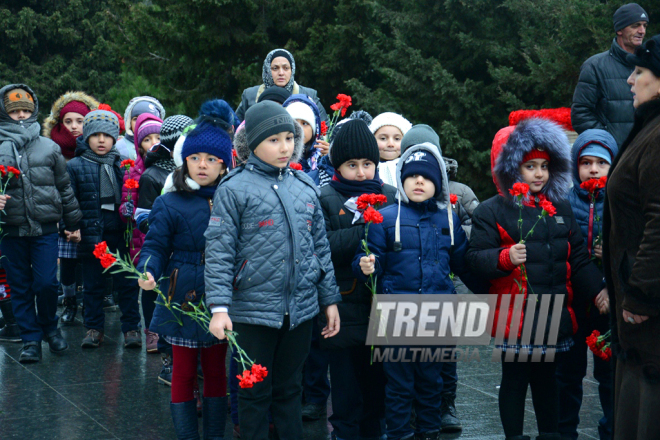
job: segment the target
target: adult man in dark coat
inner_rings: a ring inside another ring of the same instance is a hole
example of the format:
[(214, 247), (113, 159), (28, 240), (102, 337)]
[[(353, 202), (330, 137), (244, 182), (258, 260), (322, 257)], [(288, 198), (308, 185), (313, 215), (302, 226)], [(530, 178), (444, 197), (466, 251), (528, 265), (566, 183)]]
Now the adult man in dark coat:
[(603, 129), (612, 134), (619, 146), (625, 140), (633, 125), (634, 118), (633, 97), (626, 82), (634, 67), (626, 61), (626, 55), (633, 52), (642, 44), (649, 20), (648, 15), (640, 5), (633, 3), (629, 3), (619, 8), (615, 13), (613, 18), (616, 35), (609, 50), (591, 57), (582, 65), (578, 83), (574, 92), (571, 114), (572, 125), (579, 134), (588, 129)]

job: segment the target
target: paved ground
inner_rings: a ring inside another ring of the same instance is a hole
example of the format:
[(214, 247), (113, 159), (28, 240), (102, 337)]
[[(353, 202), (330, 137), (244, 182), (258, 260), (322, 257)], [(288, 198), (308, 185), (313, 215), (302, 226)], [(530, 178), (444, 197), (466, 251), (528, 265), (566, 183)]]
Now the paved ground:
[[(160, 356), (148, 355), (142, 350), (124, 350), (119, 323), (119, 312), (111, 312), (107, 314), (105, 344), (100, 349), (83, 352), (79, 345), (84, 335), (84, 330), (79, 320), (76, 325), (63, 328), (63, 333), (72, 347), (60, 357), (49, 353), (45, 343), (43, 362), (24, 366), (17, 362), (21, 344), (0, 343), (0, 439), (46, 440), (63, 439), (70, 440), (135, 439), (149, 440), (175, 439), (169, 411), (169, 388), (157, 383), (156, 378), (160, 370)], [(482, 363), (459, 363), (459, 382), (457, 406), (465, 427), (461, 435), (445, 438), (476, 439), (504, 439), (496, 403), (500, 376), (500, 364), (489, 362), (492, 347), (482, 349)], [(585, 381), (585, 399), (581, 414), (580, 438), (591, 439), (597, 438), (597, 422), (600, 417), (596, 383), (590, 374)], [(305, 439), (323, 440), (327, 438), (328, 426), (326, 419), (318, 422), (305, 424)], [(525, 434), (536, 436), (536, 425), (530, 397), (528, 393)], [(232, 439), (231, 426), (228, 422), (226, 438)], [(331, 412), (331, 401), (327, 408)]]

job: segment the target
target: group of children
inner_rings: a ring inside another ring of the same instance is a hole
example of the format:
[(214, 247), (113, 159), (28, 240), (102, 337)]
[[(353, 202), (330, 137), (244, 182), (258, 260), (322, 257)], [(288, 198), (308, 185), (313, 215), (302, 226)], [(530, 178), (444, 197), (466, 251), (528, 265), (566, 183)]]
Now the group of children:
[[(442, 430), (461, 430), (455, 408), (456, 362), (371, 362), (370, 347), (365, 344), (372, 298), (365, 284), (370, 274), (378, 275), (378, 294), (454, 294), (459, 276), (472, 292), (514, 297), (530, 293), (566, 296), (562, 306), (558, 341), (548, 342), (549, 324), (531, 331), (544, 334), (540, 346), (520, 345), (522, 326), (507, 320), (507, 334), (502, 349), (502, 381), (498, 403), (506, 438), (522, 439), (526, 390), (530, 385), (541, 439), (576, 438), (583, 377), (586, 373), (585, 335), (593, 328), (604, 329), (609, 306), (601, 272), (592, 260), (601, 258), (601, 244), (594, 244), (604, 191), (590, 197), (579, 183), (604, 176), (617, 152), (616, 143), (603, 130), (589, 130), (579, 137), (572, 149), (559, 126), (547, 120), (529, 119), (500, 131), (493, 142), (491, 161), (498, 194), (480, 205), (470, 188), (451, 181), (437, 135), (429, 125), (413, 125), (395, 112), (373, 117), (358, 111), (336, 126), (328, 143), (321, 135), (321, 115), (313, 99), (270, 87), (245, 112), (242, 123), (225, 100), (204, 102), (195, 121), (179, 114), (165, 119), (165, 110), (155, 97), (137, 97), (129, 103), (123, 118), (83, 92), (67, 93), (57, 101), (39, 137), (37, 97), (28, 86), (16, 83), (0, 90), (0, 164), (18, 168), (20, 175), (9, 180), (6, 195), (0, 195), (4, 238), (0, 243), (12, 297), (0, 299), (5, 322), (0, 340), (16, 340), (17, 323), (23, 345), (20, 362), (40, 361), (42, 339), (55, 354), (69, 347), (57, 327), (57, 258), (64, 297), (62, 323), (73, 323), (76, 315), (76, 265), (83, 265), (83, 323), (87, 331), (82, 347), (98, 348), (104, 340), (104, 278), (102, 264), (92, 255), (96, 244), (105, 240), (110, 251), (130, 255), (148, 279), (137, 282), (123, 273), (111, 275), (119, 306), (125, 348), (142, 348), (140, 290), (147, 352), (163, 353), (164, 367), (160, 379), (171, 385), (171, 413), (178, 439), (199, 439), (197, 385), (199, 359), (204, 380), (201, 406), (205, 439), (223, 439), (227, 412), (226, 331), (236, 331), (241, 348), (268, 371), (262, 382), (240, 389), (230, 372), (234, 433), (248, 439), (266, 439), (272, 427), (280, 438), (302, 439), (304, 375), (312, 368), (324, 382), (330, 372), (333, 439), (437, 439)], [(355, 201), (361, 194), (382, 194), (387, 200), (379, 209), (384, 221), (369, 225), (368, 257), (361, 246), (366, 222)], [(154, 293), (155, 286), (185, 311), (203, 300), (213, 315), (207, 330), (186, 314), (169, 309)], [(604, 417), (600, 424), (603, 439), (611, 429), (610, 370), (607, 364), (597, 363)], [(518, 359), (522, 350), (557, 351), (554, 362), (531, 362)], [(530, 188), (519, 207), (509, 190), (520, 181)], [(557, 212), (543, 217), (523, 244), (518, 238), (527, 235), (549, 201)], [(509, 328), (519, 332), (512, 345)], [(504, 358), (513, 351), (514, 363)], [(127, 238), (127, 224), (135, 225)]]

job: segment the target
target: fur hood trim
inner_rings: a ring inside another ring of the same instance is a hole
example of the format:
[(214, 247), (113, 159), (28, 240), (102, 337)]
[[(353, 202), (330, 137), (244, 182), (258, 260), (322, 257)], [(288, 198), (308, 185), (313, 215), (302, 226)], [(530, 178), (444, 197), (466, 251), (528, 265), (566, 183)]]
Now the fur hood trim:
[(73, 101), (79, 101), (85, 104), (92, 111), (97, 109), (100, 104), (95, 98), (81, 91), (68, 91), (59, 97), (52, 106), (50, 114), (45, 120), (42, 127), (42, 135), (45, 137), (50, 138), (52, 129), (60, 122), (59, 117), (61, 110), (68, 104)]
[[(233, 145), (237, 155), (236, 160), (236, 164), (237, 166), (246, 162), (248, 159), (251, 153), (247, 140), (247, 134), (245, 128), (239, 128), (235, 134), (233, 141)], [(302, 126), (298, 122), (294, 120), (295, 133), (294, 134), (294, 152), (290, 160), (291, 163), (298, 163), (304, 151), (304, 134)]]
[(570, 189), (572, 181), (571, 172), (571, 147), (564, 131), (561, 126), (548, 120), (539, 118), (530, 118), (519, 123), (510, 134), (500, 153), (495, 159), (493, 174), (497, 179), (496, 184), (500, 193), (509, 200), (513, 200), (508, 190), (516, 183), (522, 181), (520, 166), (525, 155), (534, 149), (542, 149), (548, 152), (550, 157), (549, 170), (549, 180), (541, 191), (551, 202), (557, 202), (565, 199)]
[(130, 100), (128, 105), (125, 110), (124, 114), (125, 128), (125, 132), (127, 136), (135, 136), (131, 129), (131, 114), (134, 107), (138, 102), (142, 101), (146, 101), (151, 103), (155, 105), (158, 110), (160, 114), (160, 119), (163, 120), (166, 118), (166, 112), (164, 108), (160, 102), (155, 98), (148, 96), (139, 96), (141, 97), (136, 97)]

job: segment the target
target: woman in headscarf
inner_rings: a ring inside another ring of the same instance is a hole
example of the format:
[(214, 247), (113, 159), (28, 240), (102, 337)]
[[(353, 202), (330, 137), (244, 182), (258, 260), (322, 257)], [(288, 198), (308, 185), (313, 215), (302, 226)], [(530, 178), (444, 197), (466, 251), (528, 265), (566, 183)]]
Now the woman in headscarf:
[(251, 87), (244, 90), (242, 94), (241, 103), (236, 110), (236, 114), (240, 121), (244, 121), (244, 115), (248, 108), (256, 103), (260, 95), (267, 89), (271, 87), (282, 87), (292, 94), (303, 94), (309, 96), (316, 104), (319, 110), (321, 122), (327, 120), (327, 115), (317, 95), (317, 91), (311, 88), (298, 85), (294, 80), (296, 65), (292, 54), (284, 49), (274, 49), (266, 57), (263, 64), (262, 77), (263, 84)]

